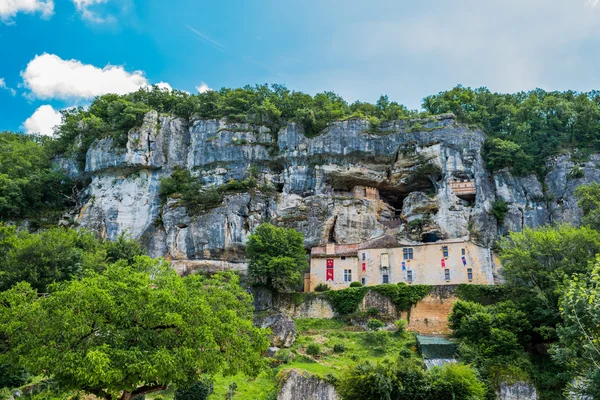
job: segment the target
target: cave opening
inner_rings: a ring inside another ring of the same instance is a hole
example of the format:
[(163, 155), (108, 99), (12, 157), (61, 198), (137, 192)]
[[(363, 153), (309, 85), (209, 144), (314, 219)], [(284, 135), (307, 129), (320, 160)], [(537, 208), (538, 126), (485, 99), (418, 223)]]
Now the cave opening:
[(430, 232), (422, 235), (421, 241), (424, 243), (433, 243), (441, 240), (442, 239), (438, 233), (434, 232)]
[(380, 195), (380, 199), (389, 205), (395, 210), (394, 217), (398, 219), (401, 215), (403, 206), (404, 199), (406, 198), (406, 194), (399, 192), (401, 191), (380, 190), (379, 195)]
[(335, 216), (332, 224), (329, 230), (328, 238), (328, 242), (331, 243), (336, 243), (336, 239), (335, 230), (337, 220), (337, 216)]

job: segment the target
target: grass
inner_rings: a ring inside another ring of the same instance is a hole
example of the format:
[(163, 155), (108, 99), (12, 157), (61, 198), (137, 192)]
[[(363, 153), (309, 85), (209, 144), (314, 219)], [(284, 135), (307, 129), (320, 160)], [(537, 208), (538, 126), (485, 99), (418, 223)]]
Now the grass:
[[(382, 361), (386, 359), (396, 359), (402, 349), (410, 349), (413, 357), (419, 357), (416, 352), (416, 339), (414, 334), (409, 332), (399, 335), (394, 332), (388, 332), (389, 340), (386, 346), (377, 348), (365, 340), (368, 334), (364, 329), (350, 325), (345, 321), (334, 319), (295, 319), (298, 335), (294, 345), (289, 349), (294, 359), (287, 363), (274, 362), (274, 367), (253, 380), (243, 376), (227, 377), (219, 376), (215, 378), (215, 393), (208, 399), (212, 400), (223, 399), (232, 383), (237, 385), (233, 399), (240, 400), (267, 400), (274, 399), (277, 388), (275, 377), (282, 370), (294, 369), (307, 372), (312, 375), (322, 377), (338, 377), (342, 370), (347, 367), (368, 360), (374, 362)], [(306, 355), (306, 347), (312, 343), (319, 343), (321, 350), (321, 355), (314, 357)], [(342, 353), (333, 353), (333, 346), (337, 344), (342, 344), (346, 350)]]

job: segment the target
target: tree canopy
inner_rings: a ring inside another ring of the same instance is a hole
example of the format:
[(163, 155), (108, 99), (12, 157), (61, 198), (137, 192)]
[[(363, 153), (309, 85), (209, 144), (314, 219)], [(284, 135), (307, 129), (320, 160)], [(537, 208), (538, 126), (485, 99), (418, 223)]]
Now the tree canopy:
[(0, 359), (3, 363), (21, 365), (31, 373), (50, 377), (65, 389), (81, 390), (103, 398), (127, 400), (137, 396), (164, 389), (173, 384), (187, 388), (199, 380), (202, 374), (234, 374), (240, 371), (254, 377), (264, 365), (260, 355), (269, 345), (266, 332), (252, 325), (252, 298), (240, 287), (237, 275), (221, 274), (210, 277), (195, 275), (181, 278), (166, 262), (139, 256), (132, 265), (122, 261), (109, 265), (101, 274), (90, 270), (83, 278), (53, 285), (50, 295), (41, 296), (26, 282), (0, 294), (0, 332), (3, 349)]
[(246, 247), (246, 253), (249, 259), (248, 272), (254, 282), (262, 284), (274, 290), (283, 291), (302, 285), (303, 273), (309, 268), (304, 247), (303, 235), (293, 229), (288, 229), (277, 227), (266, 223), (260, 225), (248, 239)]

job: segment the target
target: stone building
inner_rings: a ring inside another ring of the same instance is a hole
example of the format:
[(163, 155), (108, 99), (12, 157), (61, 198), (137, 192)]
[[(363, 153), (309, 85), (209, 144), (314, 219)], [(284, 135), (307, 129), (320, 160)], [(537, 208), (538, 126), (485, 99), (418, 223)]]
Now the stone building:
[(325, 283), (333, 289), (341, 289), (349, 287), (351, 282), (357, 281), (365, 285), (373, 285), (404, 282), (408, 284), (450, 285), (463, 283), (484, 284), (494, 284), (493, 272), (498, 264), (497, 258), (489, 248), (481, 247), (470, 241), (463, 239), (455, 239), (426, 243), (400, 245), (391, 237), (386, 237), (361, 244), (347, 245), (329, 244), (325, 246), (314, 247), (311, 251), (311, 257), (309, 281), (305, 286), (305, 290), (313, 291), (318, 284)]

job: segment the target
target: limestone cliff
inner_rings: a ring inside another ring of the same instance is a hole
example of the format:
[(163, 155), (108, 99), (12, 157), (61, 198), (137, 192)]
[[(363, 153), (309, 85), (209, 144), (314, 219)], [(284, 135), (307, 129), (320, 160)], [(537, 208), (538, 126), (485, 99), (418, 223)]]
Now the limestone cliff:
[[(452, 115), (443, 115), (427, 120), (382, 123), (375, 131), (365, 120), (351, 119), (334, 123), (322, 134), (314, 138), (305, 137), (301, 126), (291, 123), (274, 133), (265, 127), (217, 120), (182, 119), (150, 112), (146, 115), (142, 127), (130, 130), (126, 147), (122, 149), (110, 139), (97, 140), (88, 150), (84, 167), (67, 158), (58, 161), (73, 174), (86, 174), (92, 179), (84, 194), (85, 201), (76, 218), (80, 226), (90, 228), (112, 239), (124, 231), (144, 242), (152, 255), (169, 257), (182, 274), (198, 268), (217, 270), (227, 268), (244, 269), (244, 244), (255, 227), (265, 221), (299, 230), (304, 234), (306, 248), (332, 241), (342, 244), (361, 242), (386, 235), (404, 243), (450, 238), (467, 237), (489, 247), (501, 233), (555, 221), (579, 221), (581, 215), (572, 192), (577, 185), (600, 180), (599, 155), (580, 165), (582, 173), (572, 174), (576, 164), (565, 155), (549, 161), (550, 172), (541, 183), (536, 176), (514, 177), (507, 170), (492, 174), (485, 167), (481, 154), (485, 136), (481, 131), (457, 123)], [(185, 168), (207, 186), (224, 184), (232, 179), (241, 180), (252, 174), (258, 178), (258, 188), (250, 192), (225, 195), (222, 205), (192, 216), (176, 198), (161, 204), (159, 193), (161, 179), (170, 175), (175, 168)], [(490, 212), (497, 199), (506, 200), (509, 210), (500, 228)], [(458, 197), (451, 183), (465, 179), (474, 183), (475, 195)], [(261, 190), (266, 185), (278, 190)]]

